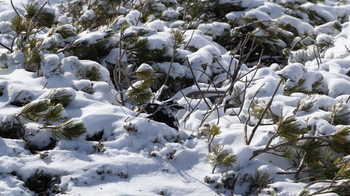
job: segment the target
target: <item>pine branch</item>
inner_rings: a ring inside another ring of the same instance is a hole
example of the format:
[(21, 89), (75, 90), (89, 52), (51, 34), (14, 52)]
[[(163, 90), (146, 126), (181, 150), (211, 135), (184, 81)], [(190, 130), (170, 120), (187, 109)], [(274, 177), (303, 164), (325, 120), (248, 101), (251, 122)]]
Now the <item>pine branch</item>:
[(53, 127), (47, 127), (51, 129), (52, 129), (53, 136), (59, 138), (66, 140), (72, 140), (73, 138), (77, 138), (81, 136), (82, 134), (86, 133), (86, 129), (83, 122), (76, 122), (72, 119), (71, 119)]
[(328, 143), (332, 141), (324, 139), (327, 138), (334, 136), (333, 135), (332, 133), (332, 135), (316, 136), (303, 137), (295, 139), (278, 144), (271, 147), (266, 146), (264, 149), (254, 151), (253, 154), (253, 156), (248, 160), (251, 160), (257, 156), (270, 150), (273, 150), (281, 147), (290, 145), (295, 144), (299, 141), (306, 140), (320, 140)]

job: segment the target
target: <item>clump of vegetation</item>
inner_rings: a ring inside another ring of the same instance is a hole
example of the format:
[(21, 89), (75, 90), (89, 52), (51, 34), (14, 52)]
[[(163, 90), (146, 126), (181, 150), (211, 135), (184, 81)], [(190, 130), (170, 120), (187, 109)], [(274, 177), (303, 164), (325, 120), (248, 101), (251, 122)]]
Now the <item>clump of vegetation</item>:
[(73, 96), (72, 92), (66, 89), (58, 89), (56, 88), (51, 91), (47, 97), (49, 100), (50, 98), (51, 103), (56, 105), (57, 104), (59, 103), (63, 105), (64, 107), (68, 105), (73, 100)]
[(103, 140), (99, 140), (97, 144), (93, 145), (93, 147), (98, 153), (102, 153), (106, 151), (105, 147), (104, 149), (104, 145), (102, 141)]
[(30, 102), (33, 101), (34, 97), (33, 93), (31, 91), (23, 89), (24, 90), (20, 90), (15, 97), (10, 103), (12, 105), (18, 106), (21, 107), (25, 105), (25, 104)]
[(216, 168), (218, 165), (222, 165), (224, 167), (228, 167), (226, 168), (233, 167), (233, 164), (236, 163), (237, 159), (237, 158), (232, 152), (228, 152), (225, 148), (224, 150), (224, 145), (220, 146), (219, 144), (215, 145), (212, 145), (212, 153), (210, 153), (208, 159), (209, 159), (209, 163), (214, 165), (212, 172), (212, 174), (214, 173)]
[[(68, 120), (59, 124), (53, 126), (49, 126), (50, 123), (58, 121), (62, 114), (64, 110), (63, 106), (59, 103), (53, 106), (50, 99), (42, 99), (40, 100), (33, 101), (24, 106), (22, 110), (17, 114), (14, 115), (14, 118), (22, 125), (20, 118), (21, 117), (28, 121), (33, 122), (39, 122), (39, 121), (43, 122), (43, 129), (51, 129), (54, 137), (58, 138), (71, 140), (72, 138), (76, 138), (80, 136), (85, 133), (86, 133), (86, 129), (83, 122), (79, 122), (73, 119)], [(20, 134), (24, 137), (24, 131), (22, 130)]]
[(331, 120), (330, 124), (341, 125), (348, 125), (349, 123), (350, 114), (350, 110), (348, 106), (342, 101), (338, 103), (335, 103), (332, 107), (329, 112), (329, 117)]
[[(257, 119), (259, 119), (261, 118), (263, 113), (265, 109), (267, 104), (265, 99), (262, 99), (259, 103), (257, 100), (252, 102), (251, 107), (252, 111), (252, 115)], [(271, 112), (269, 111), (271, 110), (267, 110), (264, 116), (265, 119), (273, 119), (277, 117)]]
[(58, 176), (54, 176), (50, 174), (44, 173), (44, 171), (39, 172), (39, 170), (37, 170), (34, 175), (29, 178), (26, 180), (24, 185), (30, 189), (30, 190), (35, 192), (36, 193), (41, 196), (50, 195), (50, 191), (52, 193), (63, 193), (61, 189), (56, 184), (60, 183), (59, 182), (59, 178)]
[(207, 141), (206, 141), (208, 145), (208, 153), (210, 153), (212, 152), (211, 147), (213, 141), (215, 137), (215, 136), (219, 136), (221, 134), (220, 127), (214, 124), (209, 125), (209, 123), (202, 128), (197, 129), (197, 132), (199, 136), (203, 136), (208, 137)]
[(265, 171), (259, 170), (255, 170), (255, 173), (253, 174), (249, 174), (248, 179), (248, 180), (250, 183), (249, 189), (250, 191), (248, 195), (252, 194), (253, 193), (257, 193), (257, 194), (261, 193), (263, 189), (268, 188), (269, 188), (269, 184), (273, 183), (274, 179), (266, 169)]
[(54, 12), (51, 12), (46, 8), (43, 7), (47, 4), (45, 2), (44, 6), (40, 7), (39, 2), (35, 1), (31, 1), (33, 2), (30, 2), (26, 5), (25, 10), (26, 11), (25, 16), (26, 18), (31, 20), (32, 21), (37, 22), (39, 27), (46, 27), (50, 28), (53, 24), (54, 22), (55, 16)]
[(212, 180), (209, 176), (205, 176), (204, 178), (204, 182), (208, 184), (211, 184), (215, 182), (215, 180)]
[(140, 104), (148, 102), (150, 100), (152, 96), (152, 92), (150, 89), (152, 82), (154, 71), (148, 64), (143, 64), (137, 69), (136, 74), (138, 80), (136, 83), (132, 84), (131, 85), (126, 94), (127, 96), (127, 101), (133, 104)]
[(21, 138), (21, 133), (24, 131), (18, 131), (22, 129), (21, 125), (17, 122), (14, 120), (9, 120), (1, 123), (0, 132), (0, 136), (3, 138), (17, 139)]
[[(301, 173), (310, 173), (309, 177), (299, 179), (297, 182), (301, 182), (313, 179), (307, 187), (317, 183), (328, 183), (330, 184), (316, 192), (320, 193), (328, 191), (335, 192), (339, 189), (339, 192), (345, 191), (344, 186), (348, 186), (348, 175), (347, 177), (348, 170), (344, 169), (350, 167), (345, 162), (346, 159), (342, 156), (343, 154), (348, 155), (350, 152), (347, 147), (350, 143), (348, 137), (350, 134), (350, 128), (348, 127), (339, 128), (335, 133), (327, 135), (313, 136), (304, 136), (307, 132), (307, 128), (301, 128), (294, 116), (291, 116), (286, 118), (282, 116), (280, 118), (274, 135), (271, 136), (264, 149), (254, 151), (251, 159), (263, 153), (268, 153), (284, 157), (288, 160), (296, 161), (297, 165), (291, 167), (292, 171), (290, 172), (280, 172), (277, 174), (295, 174), (296, 178)], [(281, 137), (284, 141), (273, 145), (271, 145), (272, 141), (277, 138), (277, 136)]]

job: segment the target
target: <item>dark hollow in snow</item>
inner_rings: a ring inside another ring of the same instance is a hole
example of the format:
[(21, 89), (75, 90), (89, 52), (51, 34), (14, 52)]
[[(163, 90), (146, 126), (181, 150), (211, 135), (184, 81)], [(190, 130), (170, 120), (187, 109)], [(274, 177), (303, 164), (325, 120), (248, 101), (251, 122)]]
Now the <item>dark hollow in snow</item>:
[(148, 103), (145, 108), (146, 113), (150, 114), (152, 114), (146, 118), (148, 118), (158, 122), (162, 122), (166, 124), (170, 127), (175, 128), (177, 131), (179, 126), (178, 121), (176, 118), (176, 115), (179, 110), (184, 109), (184, 107), (178, 104), (178, 103), (171, 100), (172, 101), (168, 101), (161, 104), (153, 103)]

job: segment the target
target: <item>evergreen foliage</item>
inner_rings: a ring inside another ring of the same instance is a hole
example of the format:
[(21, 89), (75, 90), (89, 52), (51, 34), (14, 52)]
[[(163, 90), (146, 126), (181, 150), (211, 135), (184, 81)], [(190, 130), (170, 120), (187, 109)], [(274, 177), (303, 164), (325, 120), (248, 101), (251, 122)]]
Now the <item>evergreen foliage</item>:
[(57, 27), (55, 31), (57, 33), (61, 35), (63, 39), (65, 39), (69, 37), (73, 37), (77, 35), (77, 34), (74, 30), (74, 28), (70, 25), (64, 25)]
[(67, 106), (73, 99), (73, 93), (66, 89), (53, 89), (49, 94), (47, 97), (51, 102), (54, 105), (58, 105), (56, 104), (60, 103), (64, 106)]
[(233, 167), (233, 165), (237, 160), (236, 156), (230, 152), (228, 152), (225, 148), (224, 150), (224, 145), (220, 146), (219, 144), (215, 145), (216, 144), (212, 145), (212, 153), (210, 153), (208, 159), (210, 164), (214, 164), (214, 166), (212, 172), (213, 173), (214, 173), (217, 166), (220, 165), (221, 165), (228, 168), (231, 167)]
[(49, 108), (50, 104), (50, 100), (48, 99), (41, 99), (43, 100), (33, 101), (31, 102), (26, 105), (17, 116), (23, 116), (26, 120), (31, 121), (37, 122), (39, 119), (44, 117), (45, 113)]
[(28, 71), (32, 71), (34, 72), (40, 69), (40, 64), (42, 60), (41, 46), (44, 40), (40, 39), (39, 40), (34, 37), (35, 38), (30, 39), (28, 45), (26, 45), (24, 46), (26, 61), (26, 70)]
[[(98, 39), (94, 42), (90, 42), (89, 40), (85, 40), (85, 39), (78, 40), (71, 46), (66, 50), (79, 58), (79, 59), (96, 60), (100, 59), (101, 58), (110, 52), (113, 47), (113, 45), (109, 44), (111, 41), (111, 37), (113, 36), (113, 32), (110, 30), (106, 30), (108, 31), (103, 32), (103, 37)], [(64, 36), (73, 35), (73, 33), (69, 33), (69, 34)]]
[(300, 135), (307, 133), (307, 130), (304, 128), (300, 128), (300, 124), (299, 124), (294, 116), (290, 116), (286, 118), (280, 117), (277, 124), (277, 127), (276, 131), (278, 135), (287, 141), (291, 141), (296, 139), (299, 138)]
[(55, 14), (50, 12), (45, 8), (41, 9), (43, 8), (39, 7), (39, 2), (35, 1), (34, 1), (27, 3), (25, 10), (26, 11), (25, 16), (27, 19), (31, 19), (33, 21), (37, 21), (39, 27), (44, 27), (42, 26), (50, 28), (53, 24), (55, 18)]
[(248, 179), (250, 183), (250, 185), (249, 189), (251, 190), (250, 193), (252, 193), (256, 192), (257, 194), (261, 193), (264, 188), (268, 188), (269, 187), (268, 183), (269, 184), (273, 183), (274, 179), (267, 170), (263, 171), (259, 170), (255, 170), (255, 173), (253, 174), (249, 174)]
[(329, 117), (331, 120), (331, 122), (329, 123), (338, 125), (340, 124), (343, 125), (348, 125), (349, 123), (349, 119), (350, 111), (348, 106), (346, 104), (345, 106), (342, 100), (340, 103), (335, 103), (332, 107), (329, 112)]
[(91, 81), (99, 81), (101, 78), (100, 71), (98, 67), (94, 66), (85, 66), (85, 67), (81, 69), (78, 73), (78, 75), (79, 75), (83, 78), (89, 79)]
[(139, 81), (131, 85), (126, 94), (128, 96), (127, 101), (134, 104), (140, 104), (148, 102), (152, 97), (152, 92), (150, 89), (152, 82), (154, 71), (148, 64), (143, 64), (137, 69), (136, 74), (138, 80)]
[(81, 136), (82, 134), (86, 133), (86, 129), (83, 122), (78, 122), (72, 119), (71, 119), (52, 127), (49, 128), (52, 129), (53, 136), (57, 138), (68, 140), (72, 140), (73, 138), (77, 138)]

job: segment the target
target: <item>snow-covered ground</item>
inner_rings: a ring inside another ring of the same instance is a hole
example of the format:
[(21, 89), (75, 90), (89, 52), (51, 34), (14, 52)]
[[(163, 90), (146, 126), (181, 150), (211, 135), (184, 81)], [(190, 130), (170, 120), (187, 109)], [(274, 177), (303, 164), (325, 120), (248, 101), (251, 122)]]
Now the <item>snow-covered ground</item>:
[[(23, 55), (0, 46), (0, 53), (4, 54), (0, 59), (0, 132), (19, 130), (18, 119), (25, 128), (24, 136), (26, 140), (0, 136), (0, 196), (37, 195), (25, 185), (28, 181), (47, 177), (53, 181), (47, 188), (54, 195), (231, 195), (231, 190), (218, 185), (221, 179), (234, 174), (237, 178), (233, 195), (246, 195), (249, 191), (250, 183), (247, 176), (255, 174), (257, 170), (268, 171), (273, 181), (259, 195), (298, 195), (310, 181), (297, 182), (294, 174), (277, 174), (288, 170), (295, 162), (267, 153), (252, 158), (254, 151), (264, 148), (278, 126), (269, 119), (264, 120), (264, 125), (259, 126), (250, 144), (246, 146), (244, 138), (244, 125), (252, 99), (265, 106), (277, 88), (269, 113), (278, 116), (289, 116), (294, 115), (302, 128), (313, 127), (305, 136), (317, 136), (331, 134), (350, 123), (333, 125), (330, 115), (332, 108), (336, 106), (344, 109), (343, 113), (350, 112), (350, 76), (350, 52), (345, 46), (350, 47), (349, 1), (344, 1), (343, 6), (337, 5), (338, 1), (327, 0), (321, 4), (304, 3), (304, 7), (321, 13), (329, 22), (319, 26), (293, 18), (278, 4), (292, 2), (285, 0), (271, 2), (261, 0), (257, 1), (244, 1), (243, 5), (248, 9), (246, 16), (256, 17), (260, 20), (270, 20), (280, 24), (288, 24), (295, 27), (300, 36), (293, 41), (294, 43), (304, 35), (313, 35), (319, 43), (329, 43), (333, 44), (315, 56), (315, 51), (320, 50), (313, 45), (304, 50), (291, 51), (288, 63), (284, 65), (275, 63), (268, 67), (262, 67), (255, 72), (253, 67), (249, 67), (243, 64), (239, 71), (240, 76), (248, 74), (235, 84), (236, 89), (244, 89), (248, 81), (254, 79), (243, 94), (238, 95), (243, 101), (241, 115), (231, 115), (240, 111), (239, 105), (228, 109), (207, 106), (215, 106), (213, 100), (184, 97), (182, 93), (188, 94), (198, 89), (194, 84), (171, 97), (186, 108), (176, 114), (180, 125), (178, 131), (164, 124), (148, 119), (146, 114), (132, 110), (132, 105), (121, 106), (116, 99), (119, 95), (111, 80), (107, 68), (109, 63), (115, 64), (123, 51), (118, 49), (113, 50), (98, 62), (79, 59), (70, 54), (43, 52), (39, 78), (36, 72), (25, 71)], [(207, 25), (200, 24), (197, 30), (188, 30), (183, 35), (188, 47), (198, 48), (196, 51), (189, 51), (182, 45), (176, 50), (179, 58), (189, 58), (185, 63), (167, 62), (151, 65), (155, 70), (166, 73), (171, 65), (170, 76), (184, 78), (195, 77), (202, 91), (216, 89), (209, 83), (211, 74), (216, 82), (227, 77), (227, 73), (219, 70), (234, 71), (236, 59), (232, 59), (227, 50), (212, 40), (221, 35), (231, 27), (226, 23), (215, 22)], [(24, 104), (49, 101), (55, 104), (49, 96), (61, 90), (71, 95), (60, 117), (49, 125), (53, 126), (71, 119), (76, 123), (83, 122), (87, 133), (71, 140), (58, 139), (54, 146), (49, 147), (53, 133), (43, 120), (34, 123), (23, 116)], [(149, 33), (145, 35), (149, 40), (148, 48), (152, 50), (167, 47), (169, 56), (173, 56), (172, 25), (181, 24), (181, 21), (164, 22), (158, 19), (144, 24), (140, 22), (133, 28), (126, 28), (125, 34), (136, 32), (142, 27), (149, 29)], [(235, 164), (227, 168), (219, 165), (212, 175), (213, 165), (208, 162), (208, 138), (198, 131), (206, 124), (216, 124), (221, 127), (222, 133), (214, 138), (213, 144), (219, 144), (238, 158)], [(7, 36), (16, 36), (8, 25), (16, 14), (12, 8), (9, 0), (5, 0), (0, 6), (0, 42), (10, 48), (11, 42)], [(73, 38), (77, 41), (88, 40), (91, 44), (105, 37), (106, 33), (101, 30), (95, 32), (84, 31)], [(35, 35), (44, 39), (44, 43), (49, 43), (51, 39), (64, 43), (61, 47), (67, 46), (72, 41), (55, 35), (50, 37), (47, 28)], [(59, 11), (60, 0), (50, 0), (48, 7), (56, 12), (56, 20), (63, 21), (67, 19)], [(99, 69), (100, 77), (94, 81), (78, 71), (93, 68)], [(130, 11), (126, 16), (119, 18), (131, 24), (136, 22), (140, 12)], [(340, 32), (332, 27), (332, 23), (346, 14)], [(12, 1), (20, 14), (24, 14), (23, 6), (28, 1)], [(249, 136), (258, 120), (252, 115), (247, 127)], [(108, 44), (112, 45), (118, 42), (120, 33), (109, 38)], [(229, 88), (230, 84), (227, 80), (217, 89), (222, 92)], [(325, 185), (320, 183), (308, 187), (311, 193)], [(232, 12), (226, 16), (232, 19), (239, 16), (243, 12)], [(27, 148), (34, 145), (43, 150), (33, 153)], [(170, 11), (163, 14), (171, 18), (177, 13)], [(203, 180), (208, 176), (215, 183), (207, 183)], [(284, 83), (278, 87), (281, 75), (284, 79)], [(39, 0), (39, 4), (43, 5), (47, 1)], [(271, 144), (276, 144), (283, 140), (279, 139)], [(128, 63), (124, 56), (121, 62)], [(85, 17), (89, 18), (89, 12), (85, 12)], [(324, 195), (338, 195), (333, 192)], [(302, 58), (307, 53), (309, 59)], [(37, 182), (36, 186), (45, 186)], [(195, 71), (191, 73), (190, 65)], [(285, 43), (277, 42), (284, 47)]]

